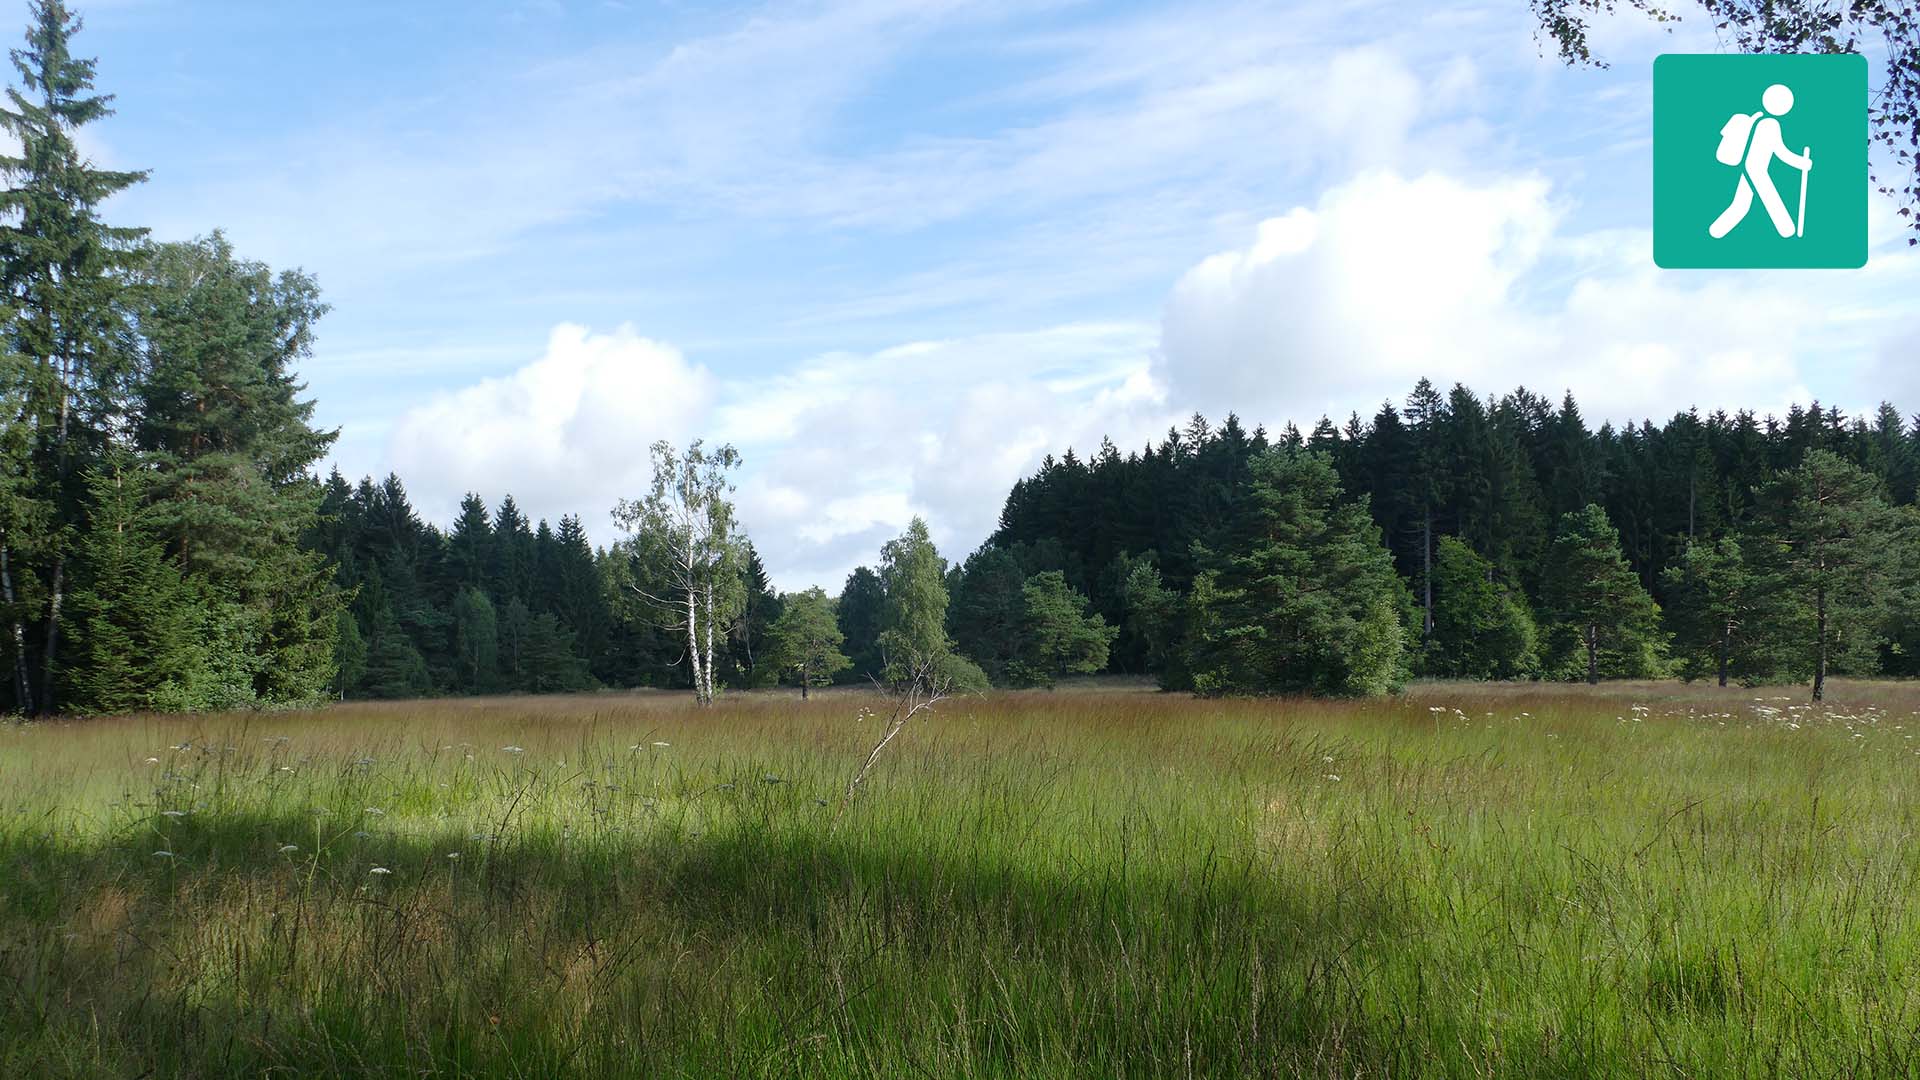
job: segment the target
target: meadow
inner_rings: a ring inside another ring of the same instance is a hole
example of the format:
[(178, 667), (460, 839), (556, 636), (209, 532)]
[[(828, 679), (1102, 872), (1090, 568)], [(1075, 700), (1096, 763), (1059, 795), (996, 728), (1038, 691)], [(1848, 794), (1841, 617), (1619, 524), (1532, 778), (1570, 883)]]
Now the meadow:
[(0, 729), (0, 1077), (471, 1077), (1920, 1076), (1920, 686), (1840, 682), (1820, 707), (1792, 689), (1429, 685), (1379, 701), (1205, 701), (1148, 692), (1065, 690), (950, 700), (895, 741), (844, 813), (839, 799), (882, 722), (885, 699), (863, 694), (735, 695), (704, 711), (675, 696), (615, 695), (339, 705), (316, 712), (53, 722)]

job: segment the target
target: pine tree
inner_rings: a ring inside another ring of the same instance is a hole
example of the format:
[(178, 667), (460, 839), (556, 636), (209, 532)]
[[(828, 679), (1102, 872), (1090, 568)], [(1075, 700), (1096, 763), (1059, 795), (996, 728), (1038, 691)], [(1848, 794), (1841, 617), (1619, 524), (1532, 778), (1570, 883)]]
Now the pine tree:
[(1829, 450), (1810, 449), (1797, 467), (1782, 473), (1761, 494), (1762, 541), (1754, 546), (1754, 562), (1779, 578), (1808, 616), (1791, 647), (1812, 674), (1812, 700), (1823, 700), (1826, 678), (1838, 660), (1844, 667), (1871, 670), (1889, 597), (1905, 597), (1902, 579), (1912, 574), (1902, 563), (1915, 541), (1910, 517), (1896, 514), (1883, 501), (1874, 477)]
[(8, 184), (0, 197), (0, 282), (14, 313), (9, 327), (14, 350), (32, 364), (20, 420), (33, 430), (32, 469), (44, 514), (45, 534), (25, 546), (38, 554), (37, 567), (8, 565), (10, 571), (36, 574), (36, 591), (45, 598), (41, 652), (41, 689), (34, 703), (42, 711), (54, 710), (69, 556), (85, 532), (82, 472), (103, 446), (118, 405), (113, 396), (121, 377), (116, 340), (124, 329), (116, 299), (144, 231), (108, 226), (97, 214), (107, 198), (145, 179), (146, 173), (95, 169), (76, 146), (76, 132), (111, 113), (112, 95), (93, 94), (95, 61), (72, 55), (72, 40), (82, 25), (61, 0), (31, 0), (25, 47), (11, 52), (21, 87), (9, 88), (0, 126), (18, 142), (18, 152), (0, 159)]
[(1619, 535), (1600, 507), (1591, 503), (1583, 509), (1563, 515), (1551, 552), (1546, 585), (1547, 601), (1563, 634), (1573, 639), (1584, 658), (1582, 674), (1588, 683), (1597, 683), (1601, 677), (1645, 677), (1660, 673), (1665, 641), (1658, 625), (1658, 609), (1621, 553)]
[(1407, 652), (1406, 595), (1364, 503), (1344, 500), (1332, 465), (1313, 454), (1271, 451), (1254, 461), (1252, 482), (1230, 529), (1198, 551), (1202, 570), (1189, 597), (1187, 662), (1201, 693), (1372, 695), (1395, 689), (1405, 677)]
[(835, 618), (832, 602), (821, 588), (816, 587), (783, 597), (781, 611), (768, 634), (767, 663), (776, 670), (794, 672), (797, 676), (804, 700), (812, 687), (829, 685), (836, 673), (850, 666), (852, 662), (839, 650), (844, 640)]
[(1058, 676), (1076, 673), (1091, 673), (1104, 668), (1117, 628), (1109, 627), (1100, 615), (1087, 612), (1087, 599), (1070, 588), (1060, 571), (1047, 571), (1031, 577), (1023, 584), (1019, 650), (1008, 671), (1015, 682), (1052, 687)]

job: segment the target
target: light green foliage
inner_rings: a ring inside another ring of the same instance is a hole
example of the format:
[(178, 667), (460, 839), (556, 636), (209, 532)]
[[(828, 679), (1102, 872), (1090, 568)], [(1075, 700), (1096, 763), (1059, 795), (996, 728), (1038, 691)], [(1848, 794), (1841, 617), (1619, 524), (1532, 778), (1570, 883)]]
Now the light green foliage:
[(944, 579), (946, 566), (932, 543), (925, 520), (915, 516), (905, 534), (883, 546), (880, 579), (886, 597), (878, 646), (885, 660), (884, 677), (890, 682), (903, 683), (933, 670), (951, 650), (945, 627), (948, 597)]
[(1659, 610), (1623, 557), (1617, 531), (1599, 506), (1592, 504), (1563, 516), (1550, 553), (1545, 598), (1555, 620), (1560, 644), (1553, 652), (1559, 677), (1583, 678), (1592, 683), (1604, 677), (1648, 677), (1664, 670), (1665, 637), (1659, 626)]
[(1539, 672), (1538, 631), (1523, 595), (1496, 582), (1494, 566), (1457, 537), (1443, 537), (1437, 542), (1434, 566), (1434, 627), (1421, 662), (1427, 674), (1448, 678), (1510, 679), (1534, 676)]
[(811, 687), (830, 685), (835, 674), (851, 666), (851, 661), (839, 650), (844, 640), (835, 618), (832, 601), (821, 588), (817, 587), (783, 597), (780, 614), (771, 627), (768, 637), (768, 663), (777, 671), (794, 673), (805, 697)]
[(1374, 695), (1396, 690), (1406, 676), (1406, 594), (1363, 502), (1343, 500), (1333, 468), (1320, 456), (1306, 452), (1270, 451), (1254, 459), (1252, 482), (1225, 537), (1199, 550), (1203, 568), (1189, 597), (1187, 653), (1195, 687), (1202, 694), (1285, 694)]
[(1109, 648), (1117, 632), (1098, 615), (1087, 612), (1087, 599), (1071, 589), (1060, 571), (1048, 571), (1029, 577), (1023, 585), (1019, 651), (1008, 672), (1016, 682), (1051, 687), (1059, 675), (1096, 672), (1106, 665)]
[(1145, 671), (1161, 673), (1168, 688), (1178, 688), (1164, 678), (1173, 668), (1181, 633), (1182, 599), (1177, 592), (1165, 586), (1160, 571), (1149, 555), (1128, 561), (1121, 582), (1121, 591), (1125, 617), (1121, 632), (1135, 644)]
[(499, 651), (499, 627), (495, 609), (490, 599), (477, 588), (469, 587), (457, 594), (453, 608), (455, 650), (459, 673), (467, 686), (483, 690), (496, 684), (498, 679)]

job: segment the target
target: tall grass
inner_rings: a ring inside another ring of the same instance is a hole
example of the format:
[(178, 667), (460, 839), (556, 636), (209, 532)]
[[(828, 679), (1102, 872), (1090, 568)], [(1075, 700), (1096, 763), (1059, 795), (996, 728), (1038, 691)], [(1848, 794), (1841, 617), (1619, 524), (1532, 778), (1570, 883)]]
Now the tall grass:
[(0, 1076), (762, 1077), (1920, 1075), (1919, 691), (1905, 686), (1841, 685), (1823, 709), (1758, 694), (1644, 684), (1586, 689), (1429, 686), (1388, 702), (1206, 702), (1146, 693), (1009, 694), (953, 701), (895, 743), (836, 827), (834, 803), (880, 724), (875, 698), (739, 697), (702, 712), (669, 698), (612, 696), (343, 706), (309, 714), (51, 723), (0, 732)]

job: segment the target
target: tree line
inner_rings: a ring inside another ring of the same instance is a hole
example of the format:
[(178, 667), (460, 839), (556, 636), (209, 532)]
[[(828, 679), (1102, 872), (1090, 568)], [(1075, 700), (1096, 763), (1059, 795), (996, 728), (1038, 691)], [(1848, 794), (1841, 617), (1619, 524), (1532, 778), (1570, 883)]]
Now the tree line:
[(1721, 682), (1810, 681), (1818, 697), (1828, 674), (1916, 674), (1915, 493), (1920, 431), (1889, 404), (1867, 419), (1816, 406), (1793, 408), (1783, 420), (1747, 412), (1679, 413), (1665, 423), (1589, 428), (1571, 394), (1556, 405), (1524, 389), (1486, 400), (1459, 384), (1444, 395), (1423, 379), (1402, 404), (1385, 403), (1370, 419), (1248, 432), (1233, 415), (1217, 428), (1201, 418), (1126, 456), (1109, 442), (1089, 461), (1068, 451), (1013, 487), (994, 535), (956, 583), (962, 609), (992, 604), (967, 594), (1005, 594), (1006, 569), (1058, 572), (1118, 634), (1107, 666), (1202, 691), (1369, 692), (1417, 675), (1465, 678), (1711, 677)]

